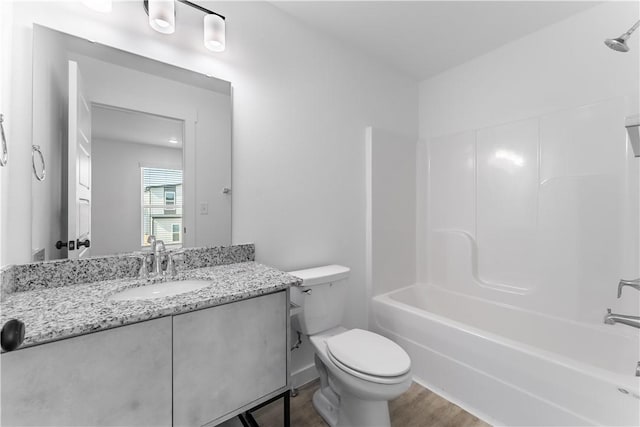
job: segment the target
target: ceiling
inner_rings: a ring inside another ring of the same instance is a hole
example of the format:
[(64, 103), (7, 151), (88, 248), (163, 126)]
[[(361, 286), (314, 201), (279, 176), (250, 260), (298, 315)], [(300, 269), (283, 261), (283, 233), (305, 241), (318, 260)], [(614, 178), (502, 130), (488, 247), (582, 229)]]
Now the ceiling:
[[(113, 141), (153, 145), (171, 148), (181, 149), (183, 140), (183, 120), (163, 117), (146, 113), (96, 105), (92, 105), (92, 138)], [(170, 143), (169, 139), (174, 139), (177, 143)]]
[(286, 1), (273, 1), (274, 5), (303, 23), (370, 55), (420, 80), (426, 79), (495, 49), (513, 40), (520, 38), (600, 3), (592, 1)]

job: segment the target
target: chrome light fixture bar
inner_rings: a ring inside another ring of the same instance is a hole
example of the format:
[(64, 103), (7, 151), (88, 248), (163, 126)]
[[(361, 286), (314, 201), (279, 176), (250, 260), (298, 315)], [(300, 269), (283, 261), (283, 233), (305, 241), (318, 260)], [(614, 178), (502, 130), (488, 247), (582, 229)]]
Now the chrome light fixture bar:
[(179, 2), (205, 13), (203, 24), (203, 28), (204, 36), (203, 41), (206, 48), (215, 52), (221, 52), (225, 50), (226, 44), (226, 25), (224, 16), (191, 2), (187, 0), (143, 0), (144, 8), (149, 17), (149, 25), (155, 30), (164, 34), (172, 34), (175, 30), (175, 3)]

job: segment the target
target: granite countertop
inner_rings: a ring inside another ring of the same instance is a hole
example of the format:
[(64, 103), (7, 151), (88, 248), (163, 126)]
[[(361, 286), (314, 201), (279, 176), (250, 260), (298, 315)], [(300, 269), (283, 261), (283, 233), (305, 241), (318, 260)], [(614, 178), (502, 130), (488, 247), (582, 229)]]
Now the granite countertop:
[(111, 301), (108, 297), (125, 289), (141, 286), (150, 283), (141, 279), (128, 279), (110, 280), (52, 288), (30, 290), (11, 294), (2, 301), (0, 313), (0, 326), (13, 317), (25, 323), (25, 338), (20, 348), (170, 315), (178, 314), (249, 298), (278, 291), (300, 283), (299, 279), (273, 268), (253, 262), (238, 263), (181, 271), (173, 280), (206, 280), (211, 282), (210, 286), (194, 291), (168, 297), (145, 300)]

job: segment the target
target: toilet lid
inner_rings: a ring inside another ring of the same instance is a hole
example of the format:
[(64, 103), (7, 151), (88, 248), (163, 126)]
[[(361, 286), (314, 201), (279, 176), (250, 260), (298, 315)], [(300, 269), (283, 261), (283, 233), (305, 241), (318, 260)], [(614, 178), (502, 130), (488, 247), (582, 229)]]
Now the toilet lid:
[(379, 377), (395, 377), (400, 376), (408, 372), (410, 368), (410, 358), (402, 348), (392, 341), (375, 333), (359, 329), (353, 329), (331, 337), (325, 342), (330, 355), (345, 366), (361, 373)]

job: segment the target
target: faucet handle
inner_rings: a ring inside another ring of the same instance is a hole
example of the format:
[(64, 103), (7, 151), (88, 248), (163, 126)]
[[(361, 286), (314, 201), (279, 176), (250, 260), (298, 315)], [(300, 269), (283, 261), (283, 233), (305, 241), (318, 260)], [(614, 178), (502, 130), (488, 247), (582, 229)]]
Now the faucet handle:
[(141, 279), (148, 279), (151, 268), (150, 265), (150, 259), (151, 255), (143, 253), (131, 254), (131, 258), (141, 259), (141, 265), (137, 276)]
[(168, 255), (168, 263), (169, 263), (167, 268), (169, 271), (171, 275), (171, 277), (175, 277), (177, 275), (176, 260), (177, 258), (181, 258), (184, 262), (184, 258), (185, 254), (184, 251), (178, 251), (174, 252), (170, 252)]
[(611, 325), (615, 324), (615, 320), (612, 317), (612, 312), (610, 308), (607, 308), (607, 313), (604, 317), (604, 323), (610, 325)]

